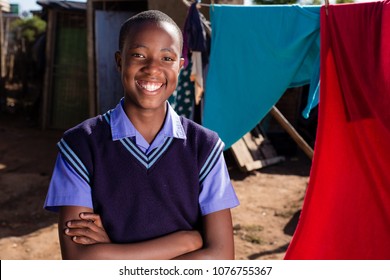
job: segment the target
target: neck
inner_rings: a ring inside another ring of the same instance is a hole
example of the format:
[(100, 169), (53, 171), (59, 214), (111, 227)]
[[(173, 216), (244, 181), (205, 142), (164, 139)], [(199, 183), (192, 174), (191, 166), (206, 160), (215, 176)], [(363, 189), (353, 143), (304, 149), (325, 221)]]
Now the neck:
[(161, 110), (141, 110), (138, 108), (130, 106), (125, 108), (126, 114), (134, 126), (137, 130), (144, 138), (150, 145), (156, 136), (163, 126), (167, 110), (165, 105)]

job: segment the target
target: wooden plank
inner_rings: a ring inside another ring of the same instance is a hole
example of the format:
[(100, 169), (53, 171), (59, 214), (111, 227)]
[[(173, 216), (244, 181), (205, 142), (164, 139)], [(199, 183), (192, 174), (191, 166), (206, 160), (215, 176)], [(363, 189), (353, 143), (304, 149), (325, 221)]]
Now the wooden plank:
[(89, 114), (90, 117), (97, 115), (96, 84), (95, 78), (96, 68), (95, 62), (94, 35), (94, 8), (93, 1), (87, 1), (87, 44), (88, 66), (88, 84)]
[(271, 114), (286, 131), (298, 145), (310, 159), (312, 159), (314, 151), (313, 150), (307, 143), (299, 134), (295, 129), (289, 122), (281, 113), (275, 106), (273, 106), (270, 112)]
[(260, 160), (257, 160), (249, 163), (245, 165), (245, 170), (248, 171), (252, 171), (258, 169), (263, 168), (270, 165), (276, 164), (285, 160), (286, 159), (282, 156), (277, 156), (277, 157)]
[(241, 170), (246, 172), (251, 171), (265, 167), (269, 165), (275, 164), (285, 160), (285, 158), (281, 156), (273, 156), (268, 158), (264, 157), (260, 151), (261, 145), (257, 145), (254, 140), (254, 139), (258, 137), (252, 137), (251, 133), (247, 133), (240, 139), (232, 145), (231, 149), (234, 157), (240, 169)]
[(253, 162), (253, 158), (248, 149), (243, 139), (241, 138), (231, 146), (231, 149), (234, 157), (240, 169), (244, 171), (248, 171), (246, 168), (246, 166), (251, 164)]
[(256, 160), (260, 160), (270, 158), (277, 157), (277, 154), (270, 141), (262, 135), (262, 133), (260, 129), (256, 127), (251, 131), (253, 132), (248, 133), (243, 136), (243, 139), (251, 153), (255, 161)]
[(257, 144), (254, 139), (254, 137), (250, 134), (252, 133), (246, 133), (242, 138), (254, 160), (257, 160), (262, 159), (261, 152), (260, 154), (259, 148), (261, 144)]
[(262, 133), (258, 127), (257, 125), (252, 131), (254, 131), (256, 133), (255, 136), (252, 137), (252, 139), (258, 147), (259, 146), (261, 145), (265, 142), (263, 141), (268, 141), (262, 134)]
[(45, 64), (45, 69), (43, 91), (42, 111), (41, 128), (43, 129), (47, 129), (51, 115), (50, 110), (51, 112), (52, 89), (53, 69), (55, 46), (55, 32), (57, 25), (57, 11), (49, 9), (48, 14), (46, 38), (45, 59), (46, 63)]

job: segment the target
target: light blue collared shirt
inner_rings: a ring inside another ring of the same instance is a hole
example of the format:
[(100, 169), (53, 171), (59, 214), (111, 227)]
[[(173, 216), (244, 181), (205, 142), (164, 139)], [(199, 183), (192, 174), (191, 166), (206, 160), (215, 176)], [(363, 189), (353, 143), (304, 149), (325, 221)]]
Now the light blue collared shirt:
[[(67, 162), (59, 152), (55, 165), (44, 206), (46, 210), (57, 211), (59, 206), (77, 206), (93, 208), (91, 190), (90, 186)], [(142, 135), (138, 132), (125, 113), (123, 109), (123, 100), (112, 110), (110, 123), (113, 141), (117, 141), (124, 138), (130, 137), (135, 144), (146, 154), (163, 144), (165, 139), (171, 137), (181, 139), (186, 139), (186, 135), (183, 127), (181, 123), (180, 118), (167, 101), (167, 115), (163, 126), (151, 144), (146, 141)], [(202, 186), (202, 190), (199, 196), (199, 203), (202, 215), (206, 215), (221, 210), (238, 206), (239, 202), (232, 185), (223, 154), (222, 152), (216, 164), (204, 180)]]

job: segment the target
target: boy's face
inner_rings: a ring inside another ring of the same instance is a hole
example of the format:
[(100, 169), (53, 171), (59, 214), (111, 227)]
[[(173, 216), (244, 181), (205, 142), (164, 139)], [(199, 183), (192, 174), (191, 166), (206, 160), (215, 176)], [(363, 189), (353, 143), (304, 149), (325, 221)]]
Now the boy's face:
[(128, 105), (137, 107), (139, 109), (165, 109), (165, 102), (173, 92), (177, 85), (179, 73), (184, 61), (181, 57), (180, 40), (176, 28), (169, 23), (162, 22), (158, 23), (144, 23), (133, 26), (125, 39), (122, 52), (117, 52), (115, 56), (118, 68), (120, 72), (124, 90), (125, 100)]

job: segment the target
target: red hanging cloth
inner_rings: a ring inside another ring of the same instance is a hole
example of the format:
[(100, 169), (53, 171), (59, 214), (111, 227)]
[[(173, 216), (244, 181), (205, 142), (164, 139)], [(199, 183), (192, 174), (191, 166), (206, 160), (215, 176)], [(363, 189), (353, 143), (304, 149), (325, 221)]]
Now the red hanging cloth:
[(321, 82), (317, 138), (309, 183), (298, 225), (284, 259), (390, 259), (390, 0), (386, 1), (352, 4), (329, 5), (327, 17), (324, 6), (321, 10)]

